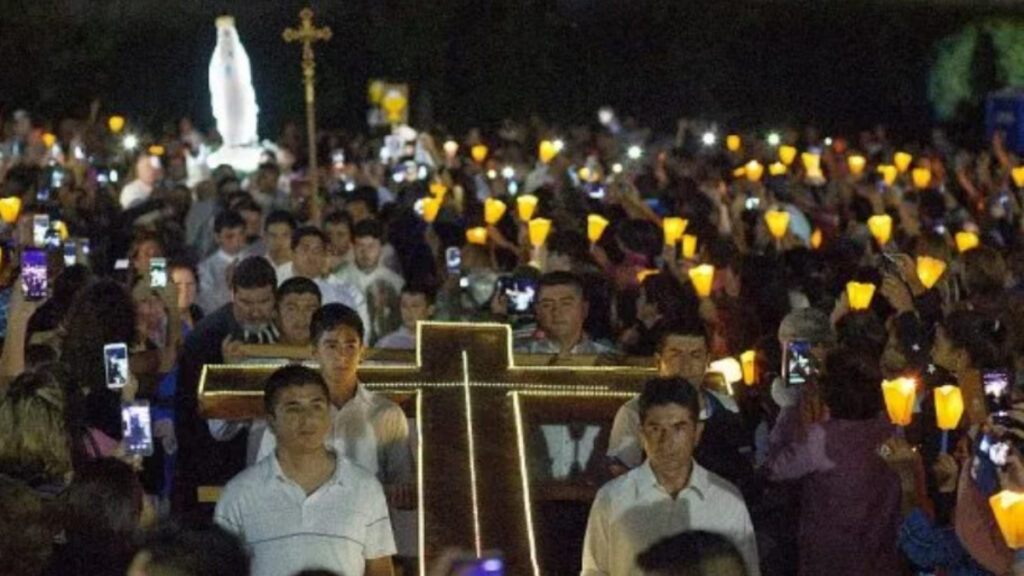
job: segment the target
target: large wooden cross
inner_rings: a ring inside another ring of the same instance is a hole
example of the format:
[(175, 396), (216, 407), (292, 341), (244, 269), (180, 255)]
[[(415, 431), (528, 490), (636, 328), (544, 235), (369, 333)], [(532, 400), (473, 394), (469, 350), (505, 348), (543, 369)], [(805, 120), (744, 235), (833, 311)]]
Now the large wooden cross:
[[(654, 369), (631, 366), (517, 366), (512, 353), (511, 330), (503, 324), (428, 323), (419, 324), (415, 364), (364, 366), (359, 371), (360, 381), (400, 402), (414, 419), (418, 438), (417, 467), (420, 557), (428, 559), (452, 545), (480, 553), (495, 549), (503, 551), (508, 574), (535, 574), (563, 572), (550, 564), (566, 562), (555, 558), (561, 550), (578, 548), (582, 535), (551, 534), (547, 501), (579, 501), (585, 510), (598, 485), (593, 481), (539, 483), (531, 481), (526, 439), (539, 422), (602, 421), (609, 426), (616, 410), (645, 379), (654, 376)], [(205, 366), (200, 385), (200, 406), (204, 416), (224, 419), (257, 417), (262, 414), (262, 382), (276, 366), (210, 366)]]

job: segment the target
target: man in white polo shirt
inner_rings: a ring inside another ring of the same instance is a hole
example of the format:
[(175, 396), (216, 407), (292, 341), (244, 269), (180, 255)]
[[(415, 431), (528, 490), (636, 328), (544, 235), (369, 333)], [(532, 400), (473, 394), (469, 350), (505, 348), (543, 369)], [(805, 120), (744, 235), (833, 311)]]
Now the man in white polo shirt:
[(382, 487), (373, 475), (324, 445), (330, 426), (330, 394), (324, 380), (316, 371), (293, 364), (277, 370), (267, 381), (264, 388), (264, 399), (269, 425), (277, 440), (274, 453), (236, 476), (226, 486), (215, 510), (215, 522), (240, 537), (252, 552), (252, 576), (290, 575), (305, 569), (327, 569), (350, 576), (393, 576), (392, 556), (395, 550), (387, 504)]
[(698, 391), (681, 379), (661, 378), (648, 381), (639, 399), (639, 407), (643, 447), (647, 455), (647, 462), (602, 486), (598, 493), (591, 510), (586, 533), (582, 561), (582, 576), (624, 576), (641, 573), (636, 565), (636, 555), (661, 539), (684, 531), (699, 530), (722, 534), (738, 548), (745, 562), (748, 575), (759, 576), (757, 549), (752, 523), (743, 499), (737, 489), (693, 460), (693, 453), (703, 430), (699, 417)]

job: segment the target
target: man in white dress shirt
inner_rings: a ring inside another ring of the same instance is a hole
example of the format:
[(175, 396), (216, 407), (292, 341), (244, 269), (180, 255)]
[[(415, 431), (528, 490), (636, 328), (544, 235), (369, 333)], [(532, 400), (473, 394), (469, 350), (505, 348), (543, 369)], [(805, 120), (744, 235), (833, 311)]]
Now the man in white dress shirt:
[(324, 444), (330, 429), (330, 393), (322, 377), (314, 370), (298, 365), (290, 365), (277, 370), (264, 386), (264, 399), (269, 425), (278, 440), (274, 453), (236, 476), (226, 486), (215, 510), (215, 522), (241, 538), (252, 552), (251, 575), (272, 576), (294, 574), (305, 569), (326, 569), (352, 576), (393, 576), (392, 556), (395, 548), (386, 500), (380, 483), (368, 472)]
[(219, 249), (200, 263), (198, 271), (200, 284), (198, 298), (200, 306), (206, 314), (211, 314), (232, 300), (231, 286), (229, 272), (240, 258), (240, 254), (245, 246), (245, 221), (236, 211), (226, 210), (217, 215), (214, 220), (214, 232)]
[(400, 297), (400, 312), (403, 326), (379, 339), (374, 347), (379, 349), (412, 350), (416, 349), (416, 326), (418, 322), (428, 320), (434, 315), (435, 293), (433, 289), (425, 285), (416, 283), (411, 283), (403, 286)]
[(660, 539), (682, 532), (698, 530), (722, 534), (740, 550), (749, 576), (760, 576), (754, 530), (744, 501), (737, 488), (700, 466), (692, 457), (703, 431), (699, 416), (698, 391), (679, 379), (657, 379), (647, 382), (639, 400), (643, 445), (648, 457), (644, 464), (609, 482), (599, 490), (591, 510), (586, 533), (582, 561), (582, 576), (624, 576), (642, 573), (636, 565), (636, 556)]

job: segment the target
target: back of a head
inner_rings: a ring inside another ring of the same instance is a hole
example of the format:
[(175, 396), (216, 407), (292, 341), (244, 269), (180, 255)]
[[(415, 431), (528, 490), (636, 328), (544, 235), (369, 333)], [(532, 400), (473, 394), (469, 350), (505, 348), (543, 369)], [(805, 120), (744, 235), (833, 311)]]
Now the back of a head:
[(277, 284), (277, 277), (274, 268), (265, 258), (258, 256), (251, 256), (243, 260), (237, 265), (232, 278), (232, 284), (233, 290), (249, 290), (267, 287), (274, 289)]
[(805, 308), (792, 311), (783, 318), (778, 330), (778, 338), (780, 342), (807, 340), (813, 344), (824, 343), (834, 343), (835, 337), (828, 315), (821, 311), (813, 308)]
[(356, 332), (362, 341), (365, 329), (361, 319), (356, 311), (349, 307), (339, 303), (331, 303), (320, 307), (314, 314), (311, 320), (310, 329), (311, 341), (315, 347), (323, 334), (337, 329), (343, 326), (347, 326)]
[(843, 420), (869, 420), (877, 417), (883, 406), (880, 384), (882, 380), (878, 357), (860, 350), (845, 348), (838, 348), (827, 355), (825, 366), (825, 402), (832, 418)]
[(955, 347), (965, 349), (970, 359), (972, 368), (980, 370), (1005, 370), (1009, 365), (1008, 346), (1008, 328), (1005, 323), (980, 312), (969, 310), (955, 310), (947, 315), (941, 322), (944, 332)]
[(841, 318), (835, 327), (839, 346), (863, 351), (876, 357), (880, 357), (886, 345), (888, 334), (884, 325), (871, 310), (848, 313)]
[(24, 576), (32, 576), (42, 573), (50, 558), (56, 526), (39, 495), (26, 485), (13, 479), (0, 476), (0, 573)]
[(693, 289), (688, 289), (670, 274), (658, 273), (646, 277), (641, 285), (641, 289), (648, 303), (656, 305), (663, 321), (673, 324), (680, 324), (699, 317), (699, 301)]
[(166, 525), (151, 533), (141, 546), (134, 565), (140, 564), (147, 576), (248, 576), (250, 572), (250, 561), (245, 549), (238, 538), (216, 525), (185, 529), (172, 525)]
[(969, 295), (973, 297), (985, 296), (997, 294), (1004, 290), (1007, 277), (1007, 266), (1001, 254), (993, 248), (983, 245), (968, 251), (961, 255), (964, 269), (964, 278)]
[(76, 564), (80, 573), (99, 573), (104, 566), (126, 564), (129, 559), (134, 536), (143, 507), (143, 489), (130, 465), (115, 459), (101, 459), (83, 463), (76, 469), (74, 479), (66, 494), (63, 522), (65, 532), (68, 560)]
[(71, 470), (71, 458), (70, 439), (65, 422), (63, 393), (58, 382), (50, 374), (27, 372), (17, 377), (7, 388), (0, 402), (0, 472), (31, 484), (63, 483), (65, 474)]
[(625, 248), (635, 253), (641, 254), (651, 259), (655, 258), (661, 251), (662, 240), (660, 231), (654, 224), (645, 220), (631, 219), (622, 222), (616, 229), (616, 235), (622, 243)]
[(636, 561), (638, 567), (646, 574), (653, 576), (747, 576), (743, 559), (736, 547), (724, 535), (702, 531), (691, 531), (662, 539), (638, 555)]

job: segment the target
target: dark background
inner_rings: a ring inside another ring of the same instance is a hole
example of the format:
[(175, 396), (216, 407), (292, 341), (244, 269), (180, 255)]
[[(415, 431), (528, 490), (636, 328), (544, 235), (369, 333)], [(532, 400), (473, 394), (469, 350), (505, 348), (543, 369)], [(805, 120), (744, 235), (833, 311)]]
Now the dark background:
[[(897, 133), (920, 134), (935, 121), (925, 88), (937, 41), (976, 19), (991, 17), (1020, 18), (1024, 12), (1019, 2), (977, 1), (945, 2), (882, 0), (878, 1), (506, 0), (345, 0), (311, 2), (318, 24), (331, 26), (335, 38), (317, 47), (319, 120), (322, 126), (364, 128), (367, 79), (381, 77), (411, 83), (414, 119), (432, 119), (456, 129), (534, 112), (559, 121), (593, 121), (596, 108), (606, 103), (666, 130), (678, 115), (704, 116), (732, 125), (768, 127), (786, 122), (812, 122), (829, 131), (847, 131), (885, 122)], [(215, 39), (214, 17), (221, 12), (232, 13), (252, 63), (262, 137), (274, 136), (286, 120), (303, 118), (299, 47), (281, 41), (281, 29), (298, 24), (297, 12), (308, 2), (285, 0), (207, 1), (163, 0), (0, 0), (0, 109), (6, 114), (18, 106), (49, 116), (85, 115), (91, 98), (101, 99), (104, 113), (123, 113), (157, 131), (167, 121), (188, 113), (203, 127), (211, 122), (206, 74)]]

